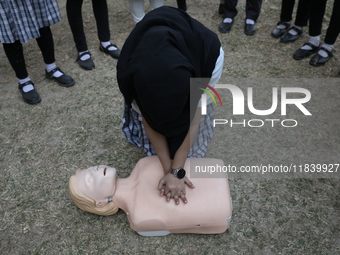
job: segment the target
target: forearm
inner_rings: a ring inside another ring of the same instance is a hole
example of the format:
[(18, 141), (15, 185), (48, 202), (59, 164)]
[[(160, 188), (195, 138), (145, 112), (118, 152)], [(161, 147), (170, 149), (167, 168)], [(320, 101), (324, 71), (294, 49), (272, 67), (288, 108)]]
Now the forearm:
[(171, 160), (170, 155), (169, 149), (166, 137), (153, 130), (143, 118), (143, 124), (145, 128), (148, 137), (155, 150), (158, 157), (161, 163), (163, 168), (164, 174), (166, 174), (171, 170), (169, 169), (174, 169), (183, 168), (187, 158), (189, 152), (198, 130), (200, 122), (200, 118), (201, 108), (197, 108), (194, 118), (190, 125), (189, 130), (183, 142), (179, 148), (176, 152), (173, 160)]
[(153, 130), (148, 124), (145, 120), (146, 119), (142, 118), (144, 127), (148, 137), (151, 143), (154, 148), (163, 168), (164, 174), (168, 173), (171, 167), (171, 163), (173, 161), (170, 159), (170, 155), (168, 145), (166, 139), (166, 137)]
[(184, 165), (191, 147), (193, 143), (199, 128), (201, 112), (201, 108), (197, 108), (194, 118), (190, 125), (189, 131), (185, 138), (185, 139), (182, 144), (176, 152), (171, 167), (172, 169), (176, 169), (184, 167)]

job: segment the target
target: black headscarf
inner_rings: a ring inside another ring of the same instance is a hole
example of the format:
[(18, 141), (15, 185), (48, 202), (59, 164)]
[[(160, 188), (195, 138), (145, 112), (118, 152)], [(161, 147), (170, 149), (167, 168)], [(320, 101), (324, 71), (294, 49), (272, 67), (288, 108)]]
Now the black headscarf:
[(192, 18), (185, 12), (172, 7), (163, 6), (148, 13), (135, 27), (127, 39), (122, 49), (117, 65), (117, 77), (120, 90), (124, 96), (125, 101), (128, 106), (135, 100), (143, 116), (152, 129), (166, 137), (168, 142), (171, 158), (173, 158), (188, 132), (200, 95), (198, 93), (194, 100), (190, 99), (190, 78), (201, 77), (211, 77), (221, 46), (217, 35)]

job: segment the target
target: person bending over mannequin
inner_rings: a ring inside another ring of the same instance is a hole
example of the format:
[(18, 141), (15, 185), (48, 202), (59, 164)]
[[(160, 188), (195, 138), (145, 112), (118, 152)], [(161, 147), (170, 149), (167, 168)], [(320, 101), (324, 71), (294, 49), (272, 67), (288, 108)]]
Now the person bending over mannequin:
[(124, 96), (125, 104), (123, 123), (123, 130), (129, 142), (139, 147), (143, 147), (146, 156), (157, 155), (161, 163), (160, 172), (164, 174), (160, 181), (161, 189), (168, 201), (173, 198), (179, 203), (179, 197), (186, 204), (185, 186), (193, 188), (192, 184), (185, 175), (184, 164), (187, 157), (204, 157), (207, 150), (208, 143), (213, 136), (212, 115), (213, 107), (212, 103), (207, 105), (207, 114), (200, 116), (201, 109), (197, 107), (199, 103), (200, 94), (191, 93), (190, 78), (210, 78), (209, 86), (213, 86), (219, 79), (222, 72), (224, 55), (218, 36), (186, 13), (176, 8), (163, 6), (148, 13), (133, 30), (127, 39), (122, 49), (120, 58), (117, 64), (117, 78), (120, 90)]
[[(120, 208), (125, 211), (130, 223), (130, 227), (142, 235), (165, 235), (169, 233), (190, 233), (213, 234), (222, 233), (229, 227), (232, 213), (232, 209), (229, 186), (227, 178), (197, 178), (193, 179), (196, 187), (195, 190), (188, 190), (187, 196), (190, 201), (187, 205), (176, 205), (173, 203), (167, 203), (158, 193), (158, 178), (161, 178), (162, 174), (158, 168), (162, 166), (156, 155), (139, 160), (128, 178), (117, 178), (116, 169), (108, 166), (99, 166), (77, 171), (75, 175), (71, 176), (69, 182), (69, 191), (72, 199), (79, 208), (85, 211), (96, 214), (106, 216), (115, 214)], [(213, 159), (190, 158), (186, 160), (185, 167), (195, 169), (195, 166), (214, 166), (218, 165), (223, 167), (223, 160)]]

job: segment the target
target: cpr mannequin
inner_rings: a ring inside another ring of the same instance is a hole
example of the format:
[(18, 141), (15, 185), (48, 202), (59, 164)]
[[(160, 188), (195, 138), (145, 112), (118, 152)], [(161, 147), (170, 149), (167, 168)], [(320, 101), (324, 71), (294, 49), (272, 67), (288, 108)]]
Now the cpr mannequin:
[(227, 178), (190, 178), (190, 164), (201, 166), (209, 166), (218, 164), (223, 167), (223, 161), (216, 159), (210, 159), (188, 158), (184, 168), (187, 169), (186, 174), (195, 185), (194, 189), (186, 189), (187, 204), (181, 203), (177, 206), (172, 198), (171, 202), (167, 202), (158, 189), (158, 183), (163, 174), (162, 167), (157, 155), (140, 159), (128, 178), (117, 178), (116, 169), (108, 166), (99, 166), (77, 171), (75, 175), (71, 176), (69, 182), (69, 191), (72, 199), (77, 206), (81, 209), (88, 212), (100, 215), (111, 215), (116, 213), (120, 207), (126, 214), (130, 223), (130, 227), (141, 235), (146, 236), (159, 236), (166, 235), (170, 233), (185, 233), (212, 234), (223, 233), (230, 225), (232, 210), (229, 186)]

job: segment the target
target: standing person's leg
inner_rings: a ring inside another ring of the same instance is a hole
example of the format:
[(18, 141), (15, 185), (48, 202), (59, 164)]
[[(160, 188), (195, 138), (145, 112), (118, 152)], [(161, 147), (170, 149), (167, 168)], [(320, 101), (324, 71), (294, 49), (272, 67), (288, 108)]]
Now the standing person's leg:
[(292, 21), (292, 15), (295, 3), (295, 0), (282, 0), (281, 3), (280, 21), (277, 23), (277, 27), (273, 30), (271, 34), (274, 38), (278, 38), (285, 34), (288, 30), (290, 26), (290, 22)]
[(95, 18), (97, 27), (98, 34), (98, 38), (100, 42), (100, 46), (99, 49), (106, 54), (107, 54), (116, 59), (118, 59), (120, 54), (120, 51), (117, 46), (112, 44), (110, 41), (110, 30), (109, 25), (108, 10), (107, 1), (105, 0), (92, 0), (92, 5)]
[(25, 61), (23, 53), (23, 49), (22, 44), (18, 41), (13, 42), (15, 43), (7, 44), (3, 44), (3, 48), (6, 55), (18, 79), (24, 79), (28, 77), (28, 73), (26, 67)]
[(313, 0), (311, 1), (310, 10), (309, 29), (309, 36), (320, 36), (321, 34), (323, 20), (326, 8), (326, 6), (327, 0)]
[(67, 87), (73, 86), (75, 83), (73, 79), (69, 76), (64, 73), (57, 67), (55, 62), (54, 43), (52, 33), (50, 27), (45, 27), (40, 29), (39, 28), (40, 36), (40, 37), (36, 39), (38, 45), (42, 53), (45, 65), (45, 72), (46, 78), (50, 79), (51, 80), (55, 80), (60, 86)]
[(68, 20), (71, 30), (78, 54), (76, 61), (80, 66), (82, 68), (86, 70), (92, 70), (95, 66), (91, 58), (91, 54), (88, 50), (84, 29), (82, 15), (82, 8), (83, 0), (67, 0), (66, 7), (67, 14)]
[(327, 44), (334, 44), (340, 32), (340, 0), (334, 0), (334, 2), (332, 14), (329, 26), (327, 30), (324, 42)]
[(260, 14), (262, 4), (262, 0), (247, 0), (246, 3), (246, 18), (244, 32), (247, 35), (253, 35), (256, 33), (257, 29), (255, 24)]
[(307, 26), (309, 18), (310, 12), (310, 0), (299, 0), (294, 25), (300, 27)]
[(332, 51), (337, 38), (339, 36), (340, 30), (340, 0), (335, 0), (334, 2), (333, 9), (330, 22), (327, 30), (324, 42), (321, 46), (320, 49), (317, 54), (316, 54), (311, 58), (310, 63), (311, 65), (318, 66), (325, 64), (333, 55)]
[(223, 8), (224, 2), (224, 0), (220, 0), (219, 8), (218, 9), (218, 13), (222, 15), (224, 14)]
[(88, 50), (88, 47), (86, 42), (86, 38), (84, 30), (82, 15), (82, 8), (83, 0), (67, 0), (66, 7), (67, 15), (69, 23), (72, 33), (75, 44), (78, 51), (79, 52), (83, 52)]
[(144, 0), (130, 0), (128, 1), (129, 3), (130, 9), (133, 19), (134, 23), (136, 24), (140, 21), (142, 20), (145, 15), (145, 11)]
[(188, 10), (187, 9), (186, 2), (186, 0), (177, 0), (177, 4), (178, 8), (184, 11)]
[(225, 0), (224, 3), (223, 9), (224, 13), (223, 17), (225, 18), (229, 18), (234, 19), (234, 18), (238, 13), (236, 6), (237, 7), (238, 0)]
[(302, 28), (307, 25), (309, 17), (310, 7), (310, 0), (299, 0), (298, 5), (296, 16), (296, 18), (294, 24), (285, 35), (281, 38), (281, 42), (286, 43), (293, 42), (297, 40), (302, 34)]
[(312, 54), (318, 51), (320, 43), (320, 38), (322, 26), (323, 19), (326, 7), (327, 0), (311, 0), (310, 8), (309, 31), (309, 35), (310, 37), (308, 42), (306, 43), (299, 49), (294, 53), (293, 58), (297, 60), (300, 60), (304, 58), (308, 57)]
[(292, 20), (292, 16), (295, 3), (295, 0), (282, 0), (281, 6), (280, 21), (286, 22), (290, 22)]
[(164, 0), (149, 0), (150, 2), (150, 6), (151, 10), (155, 9), (164, 5)]
[(231, 29), (234, 19), (238, 12), (236, 7), (238, 2), (238, 0), (224, 0), (223, 8), (223, 19), (219, 26), (219, 32), (224, 33), (228, 33)]
[(23, 49), (22, 45), (18, 40), (13, 43), (9, 44), (3, 44), (3, 48), (8, 60), (12, 67), (18, 79), (19, 85), (19, 89), (22, 95), (23, 101), (30, 104), (34, 104), (38, 103), (42, 100), (39, 95), (36, 91), (33, 83), (29, 77), (28, 74), (23, 53)]

